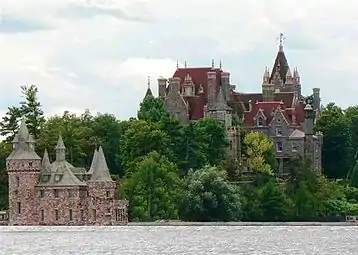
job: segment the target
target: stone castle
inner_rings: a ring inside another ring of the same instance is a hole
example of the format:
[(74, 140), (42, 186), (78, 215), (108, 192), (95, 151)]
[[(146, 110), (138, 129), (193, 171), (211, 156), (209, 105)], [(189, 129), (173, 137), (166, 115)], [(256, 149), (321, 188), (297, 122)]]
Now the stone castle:
[(13, 141), (13, 150), (6, 160), (6, 166), (9, 179), (9, 206), (8, 217), (9, 225), (118, 225), (128, 223), (127, 210), (128, 203), (124, 200), (115, 200), (116, 181), (112, 181), (102, 148), (95, 149), (91, 166), (87, 172), (85, 168), (75, 167), (65, 160), (66, 148), (60, 135), (56, 148), (56, 160), (51, 163), (46, 149), (42, 159), (36, 154), (34, 145), (35, 141), (29, 131), (23, 118), (18, 131)]
[[(283, 38), (281, 33), (278, 52), (271, 72), (266, 67), (262, 76), (261, 93), (241, 93), (235, 91), (236, 86), (230, 83), (230, 73), (223, 70), (220, 62), (220, 67), (216, 68), (213, 61), (211, 67), (188, 68), (185, 63), (184, 69), (178, 66), (172, 78), (158, 78), (158, 96), (163, 99), (166, 110), (177, 116), (183, 124), (198, 120), (206, 116), (210, 116), (222, 121), (227, 130), (230, 154), (236, 159), (241, 160), (239, 126), (243, 126), (247, 131), (260, 131), (271, 137), (275, 145), (278, 164), (278, 173), (284, 173), (285, 166), (292, 157), (297, 155), (309, 158), (316, 170), (320, 172), (322, 168), (321, 164), (322, 156), (321, 150), (323, 140), (322, 134), (314, 134), (314, 125), (315, 119), (320, 109), (320, 88), (313, 88), (313, 94), (305, 97), (301, 93), (301, 85), (300, 76), (297, 68), (291, 69), (285, 55), (282, 42)], [(145, 96), (153, 95), (149, 86)]]

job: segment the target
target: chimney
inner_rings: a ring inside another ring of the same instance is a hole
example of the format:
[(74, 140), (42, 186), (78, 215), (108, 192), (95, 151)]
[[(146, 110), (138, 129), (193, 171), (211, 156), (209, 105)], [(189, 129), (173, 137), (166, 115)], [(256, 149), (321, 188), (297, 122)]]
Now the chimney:
[(157, 79), (158, 83), (158, 93), (159, 97), (165, 97), (166, 95), (166, 91), (167, 79), (162, 77), (161, 77)]
[(314, 111), (319, 111), (320, 109), (321, 100), (320, 97), (320, 88), (313, 88), (313, 107)]
[(207, 73), (207, 81), (208, 87), (207, 85), (208, 91), (208, 110), (212, 110), (211, 109), (214, 104), (216, 100), (216, 89), (217, 83), (216, 79), (217, 73), (211, 71)]
[(180, 88), (180, 83), (181, 81), (179, 77), (174, 77), (169, 79), (169, 93), (178, 93)]
[(304, 109), (305, 115), (305, 123), (304, 121), (305, 129), (305, 135), (308, 136), (312, 136), (314, 132), (313, 133), (314, 125), (314, 111), (311, 105), (307, 103)]
[(221, 84), (223, 91), (225, 100), (228, 101), (230, 100), (230, 93), (231, 89), (230, 82), (230, 73), (228, 72), (222, 72), (221, 75)]

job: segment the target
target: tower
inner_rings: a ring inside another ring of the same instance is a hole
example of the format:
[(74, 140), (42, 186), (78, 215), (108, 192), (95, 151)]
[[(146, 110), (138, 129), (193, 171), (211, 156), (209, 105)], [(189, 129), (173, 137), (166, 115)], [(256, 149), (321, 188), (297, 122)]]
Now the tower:
[(211, 71), (207, 73), (208, 94), (208, 98), (207, 109), (209, 112), (213, 106), (215, 102), (216, 96), (216, 92), (217, 80), (216, 82), (217, 73), (213, 71)]
[(35, 141), (33, 137), (29, 132), (24, 119), (23, 117), (19, 129), (12, 142), (13, 146), (13, 150), (6, 160), (6, 167), (8, 175), (9, 189), (9, 225), (38, 225), (39, 219), (39, 215), (36, 200), (36, 186), (39, 178), (41, 167), (41, 158), (35, 153)]
[(269, 71), (267, 67), (266, 67), (264, 72), (262, 84), (262, 89), (263, 101), (267, 102), (271, 102), (274, 101), (274, 93), (275, 91), (274, 84), (273, 84), (269, 81), (270, 77)]

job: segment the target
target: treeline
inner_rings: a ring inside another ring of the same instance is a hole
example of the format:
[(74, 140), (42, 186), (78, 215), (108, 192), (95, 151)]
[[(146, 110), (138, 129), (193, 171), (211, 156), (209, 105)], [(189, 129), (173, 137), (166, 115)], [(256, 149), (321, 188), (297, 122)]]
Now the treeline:
[[(327, 176), (316, 174), (311, 168), (310, 163), (298, 158), (290, 161), (290, 172), (287, 178), (277, 178), (273, 172), (277, 168), (273, 143), (269, 138), (260, 133), (249, 133), (241, 132), (241, 147), (242, 157), (249, 160), (238, 161), (227, 154), (228, 143), (224, 126), (214, 119), (205, 118), (185, 126), (179, 125), (178, 119), (165, 111), (162, 100), (151, 97), (146, 98), (141, 104), (136, 118), (121, 121), (111, 114), (92, 114), (87, 110), (80, 116), (66, 112), (61, 116), (53, 116), (45, 119), (38, 99), (36, 86), (21, 87), (24, 100), (17, 105), (9, 107), (0, 124), (0, 133), (7, 139), (0, 143), (0, 208), (7, 208), (7, 178), (5, 170), (5, 159), (12, 149), (10, 143), (18, 127), (18, 120), (25, 115), (29, 129), (37, 141), (36, 151), (41, 155), (46, 147), (54, 160), (54, 149), (59, 134), (62, 134), (67, 150), (67, 160), (74, 165), (89, 167), (94, 147), (99, 145), (103, 147), (109, 167), (113, 176), (118, 182), (118, 198), (127, 198), (130, 203), (129, 211), (131, 220), (146, 221), (165, 219), (196, 221), (284, 221), (335, 220), (347, 214), (358, 214), (358, 191), (355, 187), (358, 182), (358, 170), (354, 171), (355, 142), (355, 119), (354, 108), (343, 110), (331, 103), (322, 112), (318, 119), (316, 129), (324, 133), (324, 164)], [(239, 170), (250, 168), (250, 174)], [(344, 149), (348, 153), (341, 153), (340, 149)], [(249, 161), (249, 165), (242, 164)]]

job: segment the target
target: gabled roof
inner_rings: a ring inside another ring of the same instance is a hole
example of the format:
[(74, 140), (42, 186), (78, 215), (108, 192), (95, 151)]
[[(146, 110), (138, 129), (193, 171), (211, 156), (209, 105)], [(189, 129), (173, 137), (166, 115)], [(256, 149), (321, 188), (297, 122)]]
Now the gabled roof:
[(292, 139), (297, 138), (303, 138), (305, 137), (305, 133), (303, 131), (296, 129), (291, 133), (292, 134), (288, 137), (290, 138), (294, 138)]

